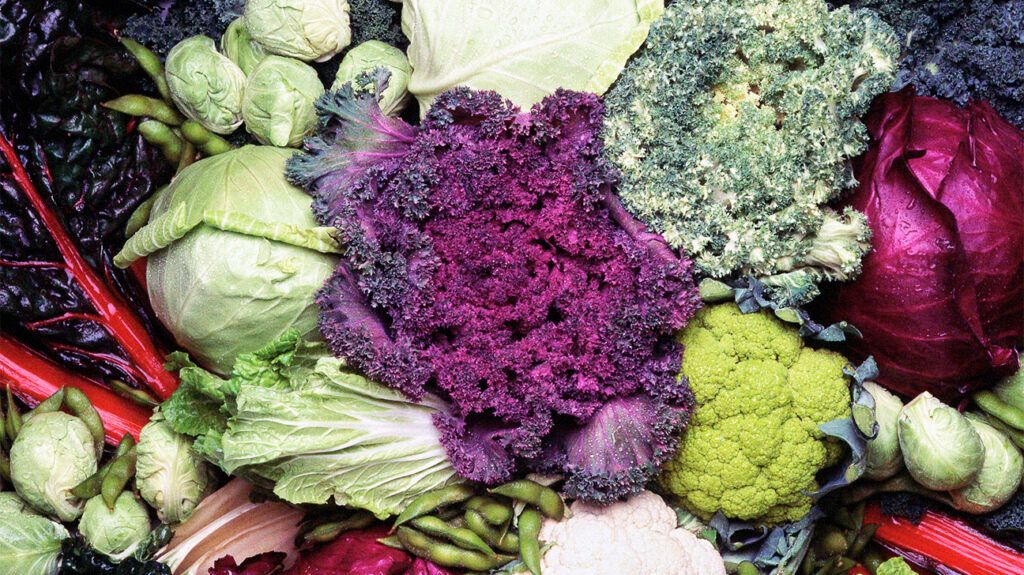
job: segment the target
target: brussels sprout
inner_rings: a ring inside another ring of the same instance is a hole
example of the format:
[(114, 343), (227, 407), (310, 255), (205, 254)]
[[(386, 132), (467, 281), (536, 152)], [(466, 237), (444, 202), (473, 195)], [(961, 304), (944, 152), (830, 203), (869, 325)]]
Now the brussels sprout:
[(175, 432), (159, 412), (158, 412), (142, 430), (137, 448), (137, 461), (136, 484), (143, 499), (155, 509), (161, 522), (168, 524), (177, 524), (187, 519), (198, 504), (213, 489), (212, 471), (207, 463), (193, 452), (191, 439)]
[(35, 415), (25, 423), (10, 450), (12, 481), (18, 494), (36, 510), (64, 521), (73, 521), (82, 514), (82, 503), (70, 494), (70, 490), (97, 471), (97, 459), (92, 436), (87, 426), (78, 418), (62, 412), (51, 412)]
[(244, 18), (240, 17), (231, 22), (221, 38), (220, 47), (224, 55), (237, 64), (244, 74), (249, 75), (255, 67), (267, 54), (265, 48), (251, 37), (245, 25)]
[(129, 491), (124, 491), (117, 499), (113, 509), (108, 508), (101, 496), (93, 497), (86, 503), (79, 525), (79, 529), (84, 538), (93, 549), (118, 561), (133, 553), (138, 544), (146, 538), (150, 531), (150, 519), (146, 507)]
[(67, 530), (61, 525), (36, 513), (25, 506), (25, 502), (12, 493), (0, 493), (0, 575), (56, 575), (60, 566), (60, 555), (63, 541), (69, 537)]
[(246, 79), (245, 74), (233, 61), (217, 52), (214, 41), (207, 36), (194, 36), (177, 43), (168, 54), (165, 66), (165, 74), (172, 98), (181, 112), (215, 133), (226, 134), (233, 132), (242, 122), (241, 105)]
[(878, 433), (875, 438), (867, 442), (866, 451), (866, 469), (864, 475), (867, 479), (880, 480), (889, 478), (897, 474), (903, 468), (903, 460), (900, 450), (897, 419), (903, 407), (902, 401), (896, 396), (874, 382), (865, 382), (862, 387), (873, 396), (875, 407), (875, 416), (878, 426)]
[(973, 481), (965, 487), (949, 492), (957, 509), (970, 513), (980, 514), (989, 512), (999, 508), (1013, 497), (1021, 483), (1024, 472), (1024, 458), (1007, 436), (969, 413), (966, 417), (980, 437), (985, 447), (985, 456), (981, 471)]
[(1005, 403), (1017, 409), (1024, 410), (1024, 369), (1020, 369), (1016, 374), (1005, 378), (992, 388), (992, 391)]
[(133, 235), (115, 258), (115, 265), (126, 267), (139, 258), (149, 256), (147, 264), (148, 292), (156, 315), (192, 356), (219, 374), (229, 373), (237, 355), (262, 349), (292, 327), (305, 336), (318, 337), (315, 294), (336, 268), (339, 249), (332, 228), (318, 227), (311, 209), (312, 197), (285, 181), (285, 162), (295, 151), (267, 146), (246, 146), (200, 160), (181, 171), (153, 203), (148, 224)]
[[(412, 68), (404, 52), (395, 47), (380, 41), (372, 40), (358, 45), (350, 50), (342, 60), (331, 89), (336, 90), (346, 83), (352, 81), (361, 74), (382, 67), (390, 72), (389, 83), (379, 99), (381, 110), (388, 115), (395, 115), (402, 111), (410, 99), (408, 88), (409, 80), (412, 73)], [(353, 86), (358, 90), (366, 90), (372, 86)]]
[(314, 103), (325, 91), (314, 69), (306, 64), (295, 59), (272, 55), (264, 58), (250, 74), (245, 90), (242, 107), (243, 117), (247, 131), (255, 136), (261, 143), (274, 145), (279, 147), (298, 146), (306, 135), (313, 131), (317, 123), (317, 116)]
[(938, 491), (947, 491), (964, 487), (971, 483), (981, 471), (985, 456), (985, 446), (972, 424), (955, 409), (944, 404), (928, 392), (924, 392), (903, 408), (898, 419), (898, 433), (900, 446), (906, 466), (912, 477), (924, 487)]
[(326, 61), (348, 46), (351, 40), (349, 16), (349, 6), (347, 0), (247, 0), (244, 12), (244, 20), (251, 37), (261, 44), (271, 53), (307, 61)]

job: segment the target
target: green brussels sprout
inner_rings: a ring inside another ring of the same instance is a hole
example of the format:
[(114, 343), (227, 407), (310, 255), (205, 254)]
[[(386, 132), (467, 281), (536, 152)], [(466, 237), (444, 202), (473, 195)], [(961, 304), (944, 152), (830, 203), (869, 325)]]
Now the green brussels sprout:
[(314, 130), (317, 124), (317, 116), (314, 103), (325, 91), (314, 69), (297, 59), (271, 55), (264, 58), (251, 73), (246, 84), (242, 106), (242, 113), (247, 131), (255, 136), (261, 143), (282, 147), (294, 147), (300, 145), (304, 137)]
[(867, 442), (866, 451), (866, 466), (864, 477), (873, 480), (881, 480), (889, 478), (897, 474), (903, 467), (903, 460), (900, 450), (897, 419), (903, 407), (902, 401), (896, 396), (874, 382), (865, 382), (863, 388), (873, 396), (875, 407), (875, 416), (878, 426), (878, 435)]
[(194, 36), (181, 41), (169, 51), (165, 65), (165, 76), (174, 102), (185, 115), (217, 134), (230, 134), (242, 123), (241, 106), (246, 76), (235, 62), (219, 53), (213, 40), (205, 36)]
[[(408, 86), (412, 70), (411, 64), (403, 51), (381, 41), (371, 40), (354, 47), (343, 57), (331, 89), (336, 90), (346, 83), (353, 81), (359, 75), (381, 67), (389, 71), (390, 75), (387, 86), (379, 99), (381, 110), (388, 115), (395, 115), (401, 112), (410, 100)], [(370, 85), (354, 86), (357, 91), (372, 89)]]
[(950, 492), (956, 508), (962, 511), (976, 514), (987, 513), (999, 508), (1013, 497), (1021, 483), (1024, 472), (1024, 458), (1007, 436), (969, 413), (966, 417), (980, 437), (985, 447), (985, 457), (981, 470), (975, 479), (965, 487)]
[(150, 518), (146, 507), (138, 501), (131, 491), (124, 491), (118, 497), (112, 510), (108, 507), (101, 496), (92, 497), (86, 504), (78, 527), (86, 541), (92, 548), (116, 561), (120, 561), (133, 553), (138, 544), (146, 538), (150, 531)]
[(137, 460), (136, 485), (143, 499), (155, 509), (160, 520), (166, 524), (177, 524), (187, 519), (201, 500), (209, 494), (214, 486), (210, 465), (193, 451), (191, 440), (186, 436), (176, 433), (159, 411), (141, 431), (140, 440), (136, 448)]
[(1021, 410), (1024, 410), (1024, 369), (1020, 369), (1017, 373), (1002, 380), (991, 389), (1004, 403)]
[(967, 486), (979, 475), (985, 458), (985, 447), (980, 436), (967, 418), (955, 409), (944, 404), (928, 392), (924, 392), (903, 408), (898, 419), (898, 430), (899, 442), (905, 464), (912, 477), (921, 485), (934, 491), (947, 491)]
[(50, 412), (35, 415), (24, 424), (10, 450), (12, 481), (18, 494), (36, 510), (66, 522), (76, 520), (82, 514), (82, 503), (70, 494), (70, 490), (97, 471), (97, 457), (92, 436), (87, 426), (78, 418), (62, 412)]
[(17, 513), (22, 513), (34, 515), (39, 514), (33, 509), (19, 496), (14, 492), (0, 492), (0, 518), (8, 514)]
[(60, 566), (60, 559), (63, 541), (69, 537), (67, 530), (60, 524), (38, 514), (16, 495), (12, 493), (0, 493), (0, 575), (56, 575)]
[(307, 61), (326, 61), (348, 46), (351, 40), (349, 16), (349, 6), (347, 0), (248, 0), (245, 5), (244, 16), (246, 26), (252, 38), (261, 44), (271, 53)]
[(264, 146), (246, 146), (200, 160), (184, 169), (154, 201), (147, 224), (130, 237), (113, 263), (124, 268), (137, 259), (148, 256), (146, 269), (149, 297), (156, 315), (190, 354), (210, 369), (222, 374), (229, 373), (238, 355), (260, 350), (290, 329), (296, 329), (305, 337), (318, 337), (315, 295), (336, 267), (340, 251), (333, 228), (318, 226), (311, 209), (312, 197), (285, 180), (285, 162), (295, 150)]
[(220, 40), (220, 48), (224, 55), (237, 64), (244, 74), (249, 75), (255, 67), (267, 54), (265, 48), (251, 37), (244, 23), (244, 18), (240, 17), (230, 23)]

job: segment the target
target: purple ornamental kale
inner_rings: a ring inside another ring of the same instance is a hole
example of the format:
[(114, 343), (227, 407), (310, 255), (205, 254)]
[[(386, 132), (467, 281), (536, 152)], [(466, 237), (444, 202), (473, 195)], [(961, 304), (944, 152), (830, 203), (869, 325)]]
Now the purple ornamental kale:
[(344, 262), (320, 294), (321, 330), (335, 352), (376, 379), (415, 398), (428, 391), (450, 401), (450, 413), (435, 419), (454, 467), (465, 477), (491, 484), (508, 479), (515, 471), (528, 470), (565, 473), (570, 495), (605, 502), (638, 491), (675, 448), (676, 438), (688, 419), (693, 402), (685, 380), (678, 380), (682, 349), (674, 337), (699, 305), (689, 260), (678, 258), (658, 235), (648, 232), (622, 208), (612, 191), (618, 175), (602, 158), (601, 128), (603, 107), (594, 95), (559, 90), (525, 114), (498, 94), (459, 88), (441, 95), (418, 128), (382, 115), (372, 95), (355, 95), (347, 89), (325, 95), (318, 104), (322, 119), (320, 133), (289, 163), (289, 177), (316, 196), (315, 211), (323, 224), (336, 226), (348, 248)]

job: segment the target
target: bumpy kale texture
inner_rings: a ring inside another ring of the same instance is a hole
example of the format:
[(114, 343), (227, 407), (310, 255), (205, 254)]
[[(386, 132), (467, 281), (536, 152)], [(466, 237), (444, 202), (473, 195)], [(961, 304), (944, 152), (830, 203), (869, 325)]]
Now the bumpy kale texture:
[(315, 194), (315, 211), (323, 224), (336, 226), (349, 253), (319, 296), (322, 330), (334, 352), (381, 381), (415, 398), (428, 391), (449, 400), (452, 414), (434, 417), (449, 456), (460, 475), (490, 484), (503, 481), (519, 470), (556, 471), (568, 475), (567, 490), (574, 496), (605, 502), (638, 491), (676, 447), (673, 435), (686, 424), (692, 401), (686, 381), (677, 379), (682, 349), (673, 336), (699, 306), (689, 260), (677, 257), (658, 235), (649, 232), (623, 209), (612, 192), (617, 174), (602, 158), (602, 106), (595, 95), (560, 91), (525, 113), (495, 93), (458, 88), (440, 96), (418, 128), (382, 115), (372, 94), (353, 95), (348, 87), (320, 99), (321, 130), (289, 164), (289, 177)]
[(894, 91), (913, 84), (918, 94), (950, 99), (962, 106), (972, 99), (988, 101), (1005, 119), (1024, 129), (1024, 0), (856, 0), (848, 3), (855, 7), (874, 9), (896, 29), (903, 49), (903, 55), (898, 72)]
[(147, 5), (147, 10), (128, 19), (121, 32), (123, 36), (138, 41), (162, 55), (166, 54), (175, 44), (188, 37), (202, 34), (217, 40), (231, 21), (242, 14), (245, 0), (160, 0)]
[(891, 86), (898, 51), (893, 30), (870, 12), (830, 11), (822, 0), (762, 1), (699, 0), (673, 4), (653, 26), (645, 47), (635, 56), (605, 100), (609, 112), (604, 135), (610, 156), (622, 174), (621, 194), (626, 208), (664, 235), (670, 245), (688, 251), (705, 274), (721, 278), (739, 274), (764, 277), (786, 275), (781, 281), (795, 284), (857, 276), (862, 255), (869, 249), (869, 232), (863, 217), (850, 209), (840, 214), (825, 206), (854, 183), (846, 161), (865, 149), (868, 134), (859, 119), (875, 95)]

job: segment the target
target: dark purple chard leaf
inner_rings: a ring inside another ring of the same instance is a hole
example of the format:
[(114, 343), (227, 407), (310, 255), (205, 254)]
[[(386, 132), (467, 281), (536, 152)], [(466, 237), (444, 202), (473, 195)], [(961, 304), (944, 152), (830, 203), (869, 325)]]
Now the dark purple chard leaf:
[(0, 93), (0, 130), (4, 151), (0, 166), (0, 319), (5, 331), (60, 362), (87, 375), (103, 379), (115, 378), (162, 393), (173, 386), (173, 379), (160, 368), (162, 352), (152, 337), (158, 326), (148, 313), (146, 296), (129, 274), (110, 265), (112, 255), (123, 241), (123, 225), (135, 208), (172, 175), (169, 166), (134, 130), (135, 120), (100, 107), (100, 103), (126, 93), (148, 90), (147, 80), (131, 56), (118, 45), (112, 33), (118, 23), (117, 8), (100, 8), (59, 0), (0, 2), (0, 13), (8, 26), (0, 40), (0, 66), (4, 71), (4, 88)]

